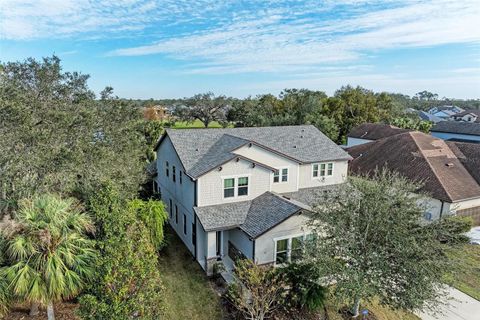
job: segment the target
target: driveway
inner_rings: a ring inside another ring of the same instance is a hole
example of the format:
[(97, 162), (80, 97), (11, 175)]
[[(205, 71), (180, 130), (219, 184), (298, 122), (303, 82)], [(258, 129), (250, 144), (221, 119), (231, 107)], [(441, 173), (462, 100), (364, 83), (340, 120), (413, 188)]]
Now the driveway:
[(420, 318), (424, 320), (476, 320), (480, 319), (480, 301), (477, 300), (452, 287), (448, 287), (448, 304), (441, 307), (440, 311), (441, 313), (435, 315), (431, 314), (423, 313), (416, 313)]

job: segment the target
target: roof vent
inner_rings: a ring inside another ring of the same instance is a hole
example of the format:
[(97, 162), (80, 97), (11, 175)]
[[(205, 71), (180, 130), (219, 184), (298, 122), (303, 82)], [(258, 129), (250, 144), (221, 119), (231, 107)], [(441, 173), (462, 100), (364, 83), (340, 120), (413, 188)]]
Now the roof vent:
[(305, 130), (306, 129), (301, 129), (301, 132), (304, 132)]
[(300, 138), (304, 138), (303, 134), (302, 136), (301, 134)]
[(297, 148), (296, 144), (295, 146), (294, 144), (293, 148)]
[(194, 150), (198, 152), (200, 150), (197, 148)]
[(446, 163), (445, 165), (448, 167), (452, 167), (455, 165), (452, 163)]

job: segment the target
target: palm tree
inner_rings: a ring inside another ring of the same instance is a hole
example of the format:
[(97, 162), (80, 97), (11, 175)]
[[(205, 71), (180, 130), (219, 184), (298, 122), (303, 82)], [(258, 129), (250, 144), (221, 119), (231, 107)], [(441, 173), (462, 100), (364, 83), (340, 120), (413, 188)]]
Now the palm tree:
[(93, 240), (88, 239), (88, 233), (94, 232), (94, 226), (91, 218), (83, 212), (77, 203), (71, 199), (63, 199), (54, 195), (46, 194), (22, 201), (14, 219), (1, 230), (5, 239), (5, 250), (7, 261), (7, 266), (0, 268), (0, 278), (5, 278), (10, 291), (13, 297), (31, 303), (31, 315), (37, 314), (39, 305), (47, 305), (48, 320), (54, 320), (54, 313), (53, 304), (64, 299), (72, 298), (80, 292), (92, 275), (96, 253), (93, 247)]

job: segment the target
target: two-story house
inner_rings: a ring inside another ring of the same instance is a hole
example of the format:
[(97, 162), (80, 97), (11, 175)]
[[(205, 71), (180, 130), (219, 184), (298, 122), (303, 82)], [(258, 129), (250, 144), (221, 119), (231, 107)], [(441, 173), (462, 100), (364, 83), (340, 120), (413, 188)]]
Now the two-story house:
[(285, 126), (277, 127), (166, 130), (156, 146), (157, 156), (157, 187), (162, 199), (168, 207), (169, 222), (187, 247), (207, 273), (211, 273), (213, 264), (220, 260), (228, 266), (239, 257), (246, 257), (260, 264), (281, 264), (292, 260), (309, 232), (307, 223), (309, 211), (324, 191), (346, 181), (348, 162), (351, 158), (348, 154), (313, 126)]

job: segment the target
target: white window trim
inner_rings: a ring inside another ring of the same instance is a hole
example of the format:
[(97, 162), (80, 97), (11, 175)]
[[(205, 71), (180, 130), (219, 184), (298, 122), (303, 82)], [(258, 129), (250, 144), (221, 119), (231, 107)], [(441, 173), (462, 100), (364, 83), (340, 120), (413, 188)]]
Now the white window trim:
[[(241, 174), (237, 175), (223, 176), (221, 177), (222, 183), (222, 199), (227, 201), (231, 199), (245, 198), (249, 196), (250, 196), (251, 178), (251, 174)], [(224, 192), (225, 189), (224, 184), (224, 180), (227, 179), (234, 179), (234, 185), (233, 190), (234, 188), (234, 196), (232, 197), (225, 197), (225, 193)], [(238, 179), (244, 177), (248, 178), (247, 190), (247, 194), (239, 196), (238, 193)]]
[[(272, 176), (272, 180), (271, 180), (273, 184), (275, 184), (288, 183), (290, 179), (290, 167), (288, 166), (284, 166), (286, 167), (277, 167), (274, 169), (279, 171), (279, 181), (277, 182), (274, 181), (275, 174), (273, 171)], [(283, 169), (287, 169), (287, 179), (286, 181), (282, 181), (282, 171)]]
[[(303, 241), (305, 241), (309, 233), (297, 233), (299, 234), (295, 234), (281, 237), (273, 238), (274, 244), (273, 260), (274, 266), (285, 266), (286, 264), (291, 262), (291, 255), (292, 239), (295, 238), (302, 236)], [(276, 261), (277, 261), (277, 241), (284, 240), (288, 238), (287, 247), (287, 263), (278, 264)]]
[[(334, 175), (335, 167), (335, 163), (332, 161), (328, 162), (324, 162), (314, 163), (311, 165), (311, 174), (312, 180), (317, 179), (327, 178), (335, 176)], [(323, 176), (320, 174), (321, 170), (321, 164), (325, 164), (325, 175)], [(328, 175), (328, 164), (332, 163), (332, 174), (330, 175)], [(318, 176), (315, 177), (314, 174), (314, 166), (317, 165), (318, 165)]]

